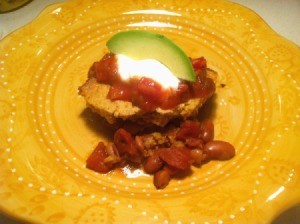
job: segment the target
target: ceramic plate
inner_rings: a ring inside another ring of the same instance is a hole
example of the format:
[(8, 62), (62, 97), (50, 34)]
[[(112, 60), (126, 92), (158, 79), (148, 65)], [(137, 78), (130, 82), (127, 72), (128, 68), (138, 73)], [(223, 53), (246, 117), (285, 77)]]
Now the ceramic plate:
[[(300, 201), (300, 155), (298, 148), (300, 144), (300, 75), (300, 49), (276, 34), (255, 13), (239, 5), (219, 0), (213, 1), (138, 0), (116, 1), (75, 0), (49, 7), (34, 21), (1, 41), (0, 70), (1, 138), (0, 163), (0, 206), (3, 211), (12, 216), (32, 222), (45, 223), (267, 223), (280, 212)], [(101, 119), (86, 109), (84, 99), (78, 95), (78, 88), (86, 79), (89, 66), (106, 52), (105, 42), (116, 32), (131, 29), (142, 29), (164, 34), (179, 44), (190, 57), (206, 56), (209, 67), (218, 72), (217, 89), (213, 114), (217, 139), (226, 140), (234, 144), (238, 152), (234, 159), (224, 162), (211, 162), (199, 168), (193, 168), (193, 174), (185, 178), (172, 180), (165, 190), (157, 190), (153, 187), (152, 178), (139, 172), (113, 172), (106, 175), (98, 174), (85, 168), (85, 160), (99, 140), (106, 140), (111, 133)]]

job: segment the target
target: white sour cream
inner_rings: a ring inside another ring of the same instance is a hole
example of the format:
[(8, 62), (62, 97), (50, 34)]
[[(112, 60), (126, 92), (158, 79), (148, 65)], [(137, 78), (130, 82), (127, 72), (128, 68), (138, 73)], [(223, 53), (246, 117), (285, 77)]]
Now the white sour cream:
[(150, 78), (154, 80), (160, 84), (164, 88), (172, 88), (176, 89), (178, 87), (180, 80), (176, 77), (173, 74), (165, 65), (158, 61), (153, 59), (136, 60), (126, 56), (122, 54), (117, 54), (117, 61), (118, 71), (121, 78), (124, 81), (134, 77), (145, 77)]

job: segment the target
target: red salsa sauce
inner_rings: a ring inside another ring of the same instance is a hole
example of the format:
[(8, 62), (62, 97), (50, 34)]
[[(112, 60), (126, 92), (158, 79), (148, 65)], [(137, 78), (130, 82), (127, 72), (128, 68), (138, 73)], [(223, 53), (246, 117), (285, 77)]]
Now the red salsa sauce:
[(181, 79), (177, 89), (168, 88), (164, 88), (153, 79), (144, 77), (140, 78), (132, 78), (128, 81), (123, 81), (118, 73), (117, 60), (116, 55), (108, 52), (101, 60), (94, 63), (89, 72), (91, 74), (96, 78), (98, 82), (110, 85), (110, 87), (107, 98), (113, 101), (120, 100), (132, 102), (136, 106), (145, 111), (153, 111), (158, 108), (165, 109), (173, 109), (178, 105), (187, 101), (193, 98), (211, 97), (215, 91), (215, 85), (212, 79), (207, 76), (207, 72), (206, 60), (202, 57), (191, 60), (196, 76), (196, 82), (190, 82)]

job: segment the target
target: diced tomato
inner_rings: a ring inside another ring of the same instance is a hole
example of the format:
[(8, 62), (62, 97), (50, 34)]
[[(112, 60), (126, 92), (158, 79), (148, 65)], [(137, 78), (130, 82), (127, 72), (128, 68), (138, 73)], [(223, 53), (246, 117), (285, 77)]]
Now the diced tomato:
[(113, 167), (113, 164), (104, 162), (108, 155), (106, 151), (106, 147), (103, 142), (99, 142), (97, 146), (92, 153), (88, 158), (86, 162), (86, 167), (97, 172), (102, 173), (106, 173), (110, 171)]
[(183, 83), (179, 83), (179, 85), (176, 91), (170, 91), (170, 93), (161, 106), (162, 109), (171, 109), (175, 107), (179, 104), (186, 101), (190, 98), (189, 86), (187, 84)]
[(212, 96), (215, 91), (215, 84), (211, 78), (206, 78), (205, 82), (203, 84), (198, 82), (196, 82), (192, 85), (193, 93), (195, 96), (196, 97), (200, 97), (198, 98), (204, 97), (208, 97)]
[(161, 106), (161, 108), (165, 110), (174, 108), (175, 107), (181, 102), (179, 96), (176, 94), (171, 94)]
[(195, 71), (196, 73), (196, 83), (200, 84), (204, 84), (207, 78), (207, 71), (204, 69), (200, 69)]
[(200, 58), (191, 59), (192, 64), (194, 68), (194, 70), (203, 69), (205, 69), (207, 66), (207, 62), (205, 58), (204, 57), (200, 57)]
[(140, 163), (141, 161), (141, 156), (137, 146), (136, 143), (132, 137), (130, 133), (125, 130), (121, 128), (117, 130), (114, 135), (114, 142), (120, 155), (126, 155), (128, 160), (133, 161), (131, 162), (136, 162)]
[(189, 98), (190, 100), (191, 94), (190, 95), (189, 85), (185, 83), (180, 82), (182, 83), (179, 83), (178, 89), (176, 90), (176, 94), (180, 99), (180, 103), (183, 102), (187, 101)]
[(132, 97), (132, 91), (130, 91), (130, 87), (128, 85), (120, 83), (114, 83), (110, 88), (108, 93), (107, 98), (113, 101), (117, 100), (130, 101), (131, 101)]
[(133, 150), (129, 147), (132, 145), (133, 139), (130, 133), (125, 130), (121, 128), (117, 130), (114, 135), (114, 142), (120, 154), (122, 155), (128, 151), (129, 149), (129, 151)]
[(144, 97), (139, 97), (133, 102), (144, 111), (148, 112), (153, 111), (158, 107), (157, 104), (155, 104), (152, 102), (148, 100), (143, 98)]
[(189, 138), (197, 138), (199, 135), (201, 130), (199, 122), (188, 120), (181, 125), (181, 126), (179, 130), (176, 135), (176, 139), (179, 140), (184, 141)]
[(99, 61), (94, 63), (95, 75), (96, 79), (100, 82), (108, 84), (112, 84), (115, 80), (119, 79), (118, 70), (116, 62), (116, 58), (114, 54), (110, 53), (108, 54), (107, 54)]
[(135, 91), (135, 95), (134, 93), (133, 96), (132, 101), (133, 105), (137, 106), (142, 109), (142, 110), (147, 112), (154, 111), (158, 106), (157, 104), (152, 102), (147, 99), (143, 95), (136, 92)]
[(185, 170), (190, 168), (192, 162), (192, 158), (190, 152), (190, 150), (184, 147), (173, 147), (163, 150), (159, 153), (159, 157), (166, 163), (170, 166), (181, 170)]
[(142, 94), (147, 96), (154, 97), (156, 96), (157, 92), (161, 92), (162, 88), (160, 84), (159, 84), (153, 80), (149, 78), (143, 77), (142, 77), (139, 82), (137, 86), (137, 88), (138, 92)]
[(137, 92), (142, 95), (143, 95), (145, 99), (146, 99), (150, 102), (152, 102), (155, 104), (162, 104), (166, 98), (167, 96), (167, 90), (164, 90), (160, 84), (156, 82), (152, 79), (144, 77), (142, 77), (138, 83), (137, 86)]

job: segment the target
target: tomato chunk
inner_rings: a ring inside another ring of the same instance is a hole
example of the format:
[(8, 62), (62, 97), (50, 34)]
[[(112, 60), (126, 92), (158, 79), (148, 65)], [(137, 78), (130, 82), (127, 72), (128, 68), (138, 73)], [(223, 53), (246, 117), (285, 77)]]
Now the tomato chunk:
[(143, 95), (146, 100), (150, 101), (155, 104), (162, 104), (168, 95), (167, 90), (163, 89), (161, 85), (152, 79), (144, 77), (142, 77), (138, 83), (137, 86), (137, 92), (142, 95)]
[(169, 92), (171, 93), (166, 96), (167, 97), (163, 102), (161, 106), (162, 109), (171, 109), (175, 107), (179, 104), (186, 101), (191, 97), (188, 84), (180, 82), (178, 88), (177, 87), (176, 91), (171, 91)]
[(207, 62), (205, 58), (203, 57), (198, 57), (200, 58), (191, 59), (191, 60), (194, 70), (203, 69), (205, 69), (207, 66)]
[(112, 85), (109, 90), (107, 97), (109, 99), (114, 100), (112, 101), (116, 100), (131, 101), (132, 96), (132, 92), (130, 91), (130, 87), (124, 84), (119, 83), (115, 83), (117, 84)]
[(210, 78), (206, 78), (204, 82), (205, 83), (196, 82), (192, 85), (193, 91), (194, 96), (201, 98), (202, 97), (211, 97), (215, 91), (215, 85), (214, 81)]
[(184, 147), (172, 147), (167, 149), (161, 150), (160, 154), (159, 152), (159, 157), (170, 166), (178, 169), (183, 170), (189, 169), (192, 163), (192, 159), (191, 155), (190, 150)]
[(110, 171), (113, 168), (113, 164), (109, 163), (106, 163), (105, 160), (108, 156), (107, 152), (106, 151), (106, 147), (103, 142), (99, 142), (97, 146), (92, 153), (88, 158), (86, 162), (86, 167), (97, 172), (102, 173), (106, 173)]
[(118, 70), (116, 62), (116, 58), (113, 53), (108, 53), (110, 54), (106, 54), (100, 61), (95, 62), (93, 66), (95, 71), (95, 76), (98, 81), (104, 83), (108, 84), (112, 84), (115, 81), (119, 80)]
[(130, 133), (125, 130), (121, 128), (117, 130), (114, 135), (114, 142), (118, 151), (120, 155), (126, 155), (128, 160), (132, 162), (136, 162), (140, 163), (142, 159), (136, 143), (132, 137)]
[(188, 120), (181, 125), (181, 126), (179, 130), (176, 135), (176, 139), (179, 140), (184, 141), (189, 138), (197, 138), (199, 135), (201, 130), (199, 122)]

